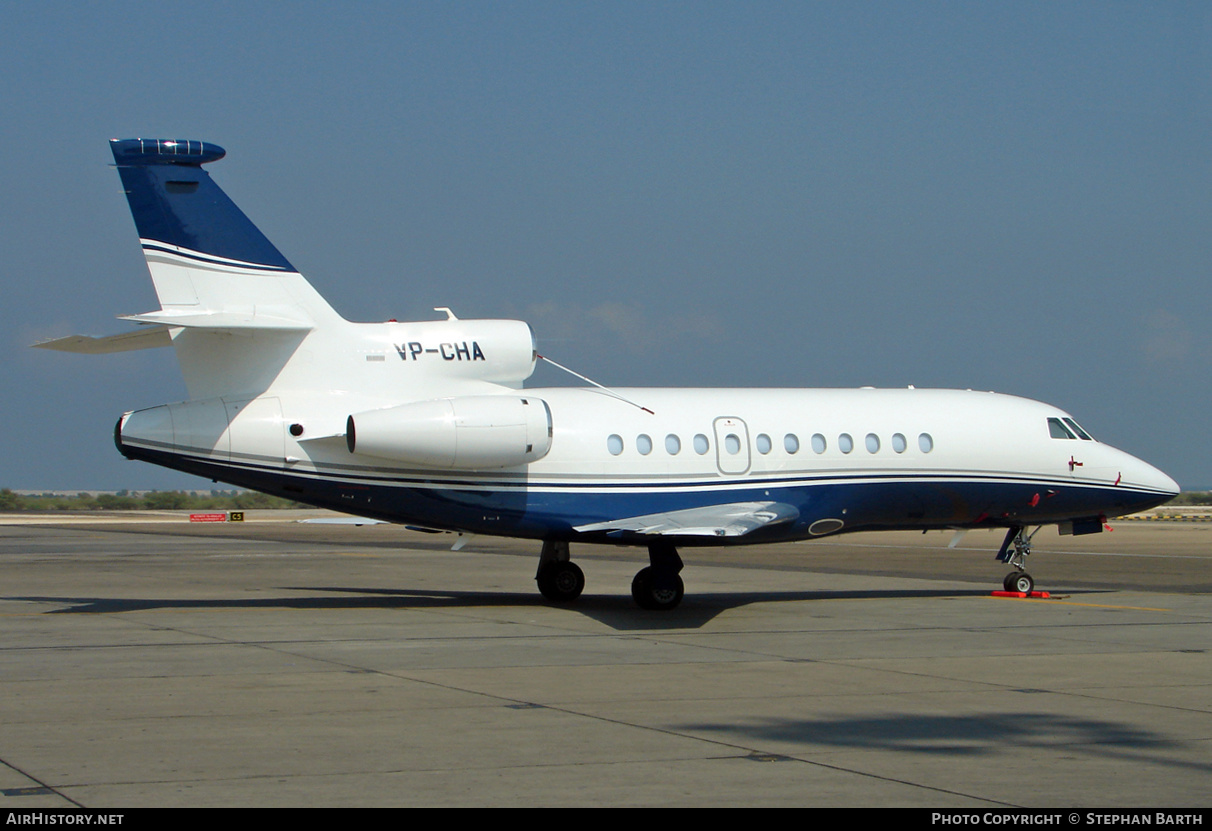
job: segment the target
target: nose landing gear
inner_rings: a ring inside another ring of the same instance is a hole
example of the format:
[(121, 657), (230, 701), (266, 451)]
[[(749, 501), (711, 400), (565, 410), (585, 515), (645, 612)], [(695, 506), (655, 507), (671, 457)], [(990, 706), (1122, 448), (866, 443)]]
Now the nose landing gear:
[(1003, 588), (1008, 592), (1019, 592), (1029, 595), (1034, 589), (1034, 579), (1025, 570), (1025, 562), (1031, 551), (1031, 540), (1042, 526), (1036, 528), (1034, 532), (1026, 534), (1026, 526), (1012, 526), (1009, 531), (996, 557), (998, 561), (1006, 563), (1016, 570), (1004, 577)]

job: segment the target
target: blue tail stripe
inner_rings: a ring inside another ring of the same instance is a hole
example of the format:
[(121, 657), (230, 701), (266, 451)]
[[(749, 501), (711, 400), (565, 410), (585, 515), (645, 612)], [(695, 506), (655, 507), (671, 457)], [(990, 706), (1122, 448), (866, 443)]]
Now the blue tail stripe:
[(201, 253), (291, 272), (296, 270), (284, 256), (213, 181), (201, 167), (202, 163), (222, 158), (224, 151), (215, 145), (196, 141), (113, 140), (111, 147), (140, 237)]
[(221, 269), (233, 266), (254, 270), (274, 272), (293, 271), (293, 269), (279, 266), (264, 265), (243, 261), (235, 263), (226, 258), (214, 257), (183, 250), (175, 246), (166, 246), (153, 242), (146, 242), (141, 243), (146, 256), (151, 253), (164, 253), (180, 259), (191, 260)]

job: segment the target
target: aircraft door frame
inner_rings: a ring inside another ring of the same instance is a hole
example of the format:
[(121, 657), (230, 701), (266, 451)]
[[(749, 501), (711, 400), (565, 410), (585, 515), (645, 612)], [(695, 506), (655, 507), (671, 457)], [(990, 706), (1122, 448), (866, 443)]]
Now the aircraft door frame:
[[(724, 475), (742, 475), (749, 472), (751, 465), (751, 455), (749, 435), (746, 423), (738, 417), (717, 417), (713, 422), (715, 440), (717, 469)], [(732, 444), (739, 444), (734, 453), (730, 450)], [(733, 442), (729, 441), (729, 437), (734, 437)]]

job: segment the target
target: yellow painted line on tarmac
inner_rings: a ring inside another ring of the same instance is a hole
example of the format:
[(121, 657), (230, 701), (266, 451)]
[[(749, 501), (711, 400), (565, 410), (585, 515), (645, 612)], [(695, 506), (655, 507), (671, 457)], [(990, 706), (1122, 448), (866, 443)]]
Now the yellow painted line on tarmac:
[(1174, 609), (1147, 607), (1141, 607), (1111, 604), (1099, 604), (1049, 598), (1006, 598), (1000, 597), (993, 599), (1006, 600), (1012, 600), (1078, 606), (1082, 607), (1116, 609), (1143, 611), (1170, 612)]

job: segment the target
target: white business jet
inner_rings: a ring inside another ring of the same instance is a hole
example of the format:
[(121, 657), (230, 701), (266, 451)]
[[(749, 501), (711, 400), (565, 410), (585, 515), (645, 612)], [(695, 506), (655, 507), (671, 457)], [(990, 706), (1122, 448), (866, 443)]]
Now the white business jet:
[(646, 546), (651, 564), (634, 576), (632, 596), (645, 609), (673, 609), (683, 599), (679, 546), (736, 545), (810, 539), (863, 530), (1005, 528), (998, 559), (1010, 565), (1004, 588), (1030, 593), (1035, 583), (1025, 569), (1033, 528), (1056, 524), (1064, 534), (1099, 533), (1107, 519), (1156, 506), (1179, 492), (1175, 482), (1153, 466), (1094, 439), (1067, 413), (1044, 403), (989, 392), (913, 389), (684, 389), (522, 388), (540, 358), (526, 322), (461, 319), (445, 308), (445, 320), (356, 324), (342, 319), (212, 180), (202, 166), (226, 155), (222, 147), (198, 141), (128, 139), (110, 143), (162, 309), (123, 318), (142, 325), (130, 332), (102, 338), (74, 336), (37, 345), (66, 351), (104, 353), (170, 345), (176, 350), (190, 400), (122, 414), (114, 433), (124, 456), (342, 512), (428, 529), (541, 540), (537, 587), (552, 602), (571, 602), (583, 592), (584, 574), (569, 558), (571, 541)]

